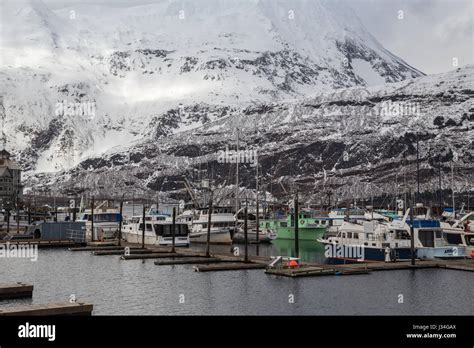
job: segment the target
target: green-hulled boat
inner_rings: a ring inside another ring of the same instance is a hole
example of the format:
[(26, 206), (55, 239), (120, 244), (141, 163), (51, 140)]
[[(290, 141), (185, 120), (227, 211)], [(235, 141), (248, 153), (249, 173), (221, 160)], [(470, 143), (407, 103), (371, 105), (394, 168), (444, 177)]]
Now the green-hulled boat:
[[(303, 212), (298, 214), (298, 234), (299, 240), (317, 241), (315, 240), (322, 237), (330, 223), (330, 219), (326, 217), (315, 217), (308, 213)], [(294, 240), (295, 236), (295, 227), (294, 214), (288, 214), (286, 218), (280, 219), (276, 219), (260, 220), (260, 229), (267, 228), (277, 233), (277, 239), (285, 239)]]

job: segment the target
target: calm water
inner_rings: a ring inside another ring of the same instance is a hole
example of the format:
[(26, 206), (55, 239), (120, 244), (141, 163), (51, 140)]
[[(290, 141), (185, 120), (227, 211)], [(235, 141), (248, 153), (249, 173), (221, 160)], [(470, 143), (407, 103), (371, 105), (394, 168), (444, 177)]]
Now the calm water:
[[(118, 256), (93, 256), (88, 252), (73, 252), (55, 249), (40, 249), (38, 262), (32, 262), (26, 259), (0, 259), (0, 283), (10, 283), (19, 281), (33, 283), (35, 287), (33, 299), (0, 302), (0, 307), (21, 303), (41, 303), (67, 301), (72, 293), (81, 301), (94, 303), (94, 315), (145, 315), (262, 315), (266, 314), (301, 315), (363, 315), (378, 314), (382, 315), (421, 314), (441, 315), (452, 314), (472, 315), (474, 311), (474, 273), (444, 270), (430, 270), (375, 272), (369, 275), (337, 276), (292, 279), (267, 275), (261, 270), (223, 272), (195, 273), (190, 265), (168, 266), (155, 266), (152, 260), (120, 260)], [(281, 245), (260, 247), (261, 255), (277, 254), (275, 248), (291, 248), (290, 242)], [(314, 246), (301, 250), (316, 259), (322, 256), (311, 248), (319, 247)], [(398, 304), (398, 294), (403, 294), (404, 303)], [(295, 303), (289, 303), (289, 294), (294, 295)], [(214, 246), (213, 250), (230, 248)], [(184, 303), (180, 303), (180, 295), (184, 295)]]

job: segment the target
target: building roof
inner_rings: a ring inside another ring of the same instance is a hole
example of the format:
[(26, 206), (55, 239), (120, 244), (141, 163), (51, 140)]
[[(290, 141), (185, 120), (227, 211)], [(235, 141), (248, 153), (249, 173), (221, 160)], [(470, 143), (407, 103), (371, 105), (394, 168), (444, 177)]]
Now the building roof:
[(4, 166), (5, 167), (0, 166), (0, 177), (6, 177), (4, 176), (12, 177), (11, 170), (10, 172), (9, 168)]
[(9, 152), (5, 150), (1, 150), (0, 153), (0, 168), (8, 168), (12, 170), (21, 170), (17, 163), (10, 159), (10, 155), (11, 156)]

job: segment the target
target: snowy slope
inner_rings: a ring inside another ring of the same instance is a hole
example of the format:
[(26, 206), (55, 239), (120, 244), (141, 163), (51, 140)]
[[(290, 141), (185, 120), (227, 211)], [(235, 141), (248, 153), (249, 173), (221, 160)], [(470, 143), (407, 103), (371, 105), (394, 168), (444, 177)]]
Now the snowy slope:
[[(198, 128), (152, 141), (145, 139), (129, 147), (118, 147), (101, 156), (87, 159), (74, 168), (54, 175), (40, 175), (30, 182), (54, 185), (58, 182), (68, 188), (86, 188), (93, 191), (102, 186), (107, 187), (106, 194), (118, 194), (132, 187), (136, 189), (182, 189), (182, 176), (191, 174), (193, 169), (210, 168), (219, 184), (227, 183), (235, 165), (217, 162), (218, 152), (235, 146), (235, 131), (239, 127), (241, 149), (257, 149), (263, 179), (266, 183), (283, 181), (287, 186), (296, 181), (309, 192), (321, 198), (323, 187), (338, 189), (340, 197), (366, 197), (370, 194), (367, 183), (371, 180), (375, 183), (374, 194), (395, 192), (403, 177), (409, 186), (397, 189), (414, 188), (416, 162), (415, 145), (418, 136), (420, 144), (422, 191), (432, 192), (437, 189), (439, 160), (442, 168), (444, 189), (450, 187), (450, 163), (455, 156), (456, 192), (465, 191), (473, 181), (474, 97), (474, 66), (466, 66), (447, 73), (423, 77), (383, 86), (355, 87), (320, 93), (297, 100), (254, 104), (225, 110), (225, 115)], [(241, 168), (242, 182), (253, 188), (255, 169), (245, 163)], [(202, 105), (196, 109), (184, 109), (183, 113), (192, 118), (203, 109)]]
[[(5, 113), (2, 117), (9, 150), (18, 154), (21, 164), (31, 173), (54, 172), (69, 168), (88, 158), (105, 152), (118, 145), (129, 145), (144, 139), (157, 139), (198, 127), (229, 115), (231, 110), (241, 109), (256, 103), (268, 103), (299, 98), (328, 89), (402, 81), (408, 78), (423, 76), (420, 72), (386, 50), (367, 31), (346, 4), (335, 1), (225, 0), (176, 1), (166, 0), (143, 6), (115, 6), (84, 4), (52, 11), (40, 1), (20, 1), (2, 1), (2, 17), (0, 87)], [(94, 105), (94, 114), (57, 115), (57, 103), (78, 103)]]

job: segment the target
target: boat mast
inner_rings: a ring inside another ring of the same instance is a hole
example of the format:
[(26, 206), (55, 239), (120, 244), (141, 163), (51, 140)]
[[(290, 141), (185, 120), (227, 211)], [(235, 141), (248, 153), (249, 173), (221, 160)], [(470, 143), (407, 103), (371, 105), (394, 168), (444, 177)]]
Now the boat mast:
[(452, 161), (451, 166), (451, 170), (452, 188), (452, 199), (453, 215), (453, 219), (455, 219), (456, 218), (455, 205), (454, 185), (454, 161)]
[(439, 193), (439, 203), (441, 214), (443, 209), (443, 205), (442, 200), (443, 202), (442, 195), (442, 184), (441, 167), (441, 163), (440, 156), (438, 153), (438, 175)]
[(417, 202), (416, 200), (417, 204), (420, 200), (420, 180), (419, 161), (419, 141), (418, 132), (416, 135), (416, 155), (417, 173), (417, 198), (416, 196)]
[(258, 168), (259, 164), (258, 162), (258, 158), (257, 156), (256, 163), (257, 161), (256, 168), (256, 244), (256, 249), (257, 257), (259, 254), (259, 176), (258, 178), (259, 173)]
[(239, 162), (240, 158), (239, 153), (239, 130), (237, 127), (236, 132), (236, 138), (237, 136), (236, 143), (236, 182), (235, 201), (235, 209), (237, 215), (239, 208)]

